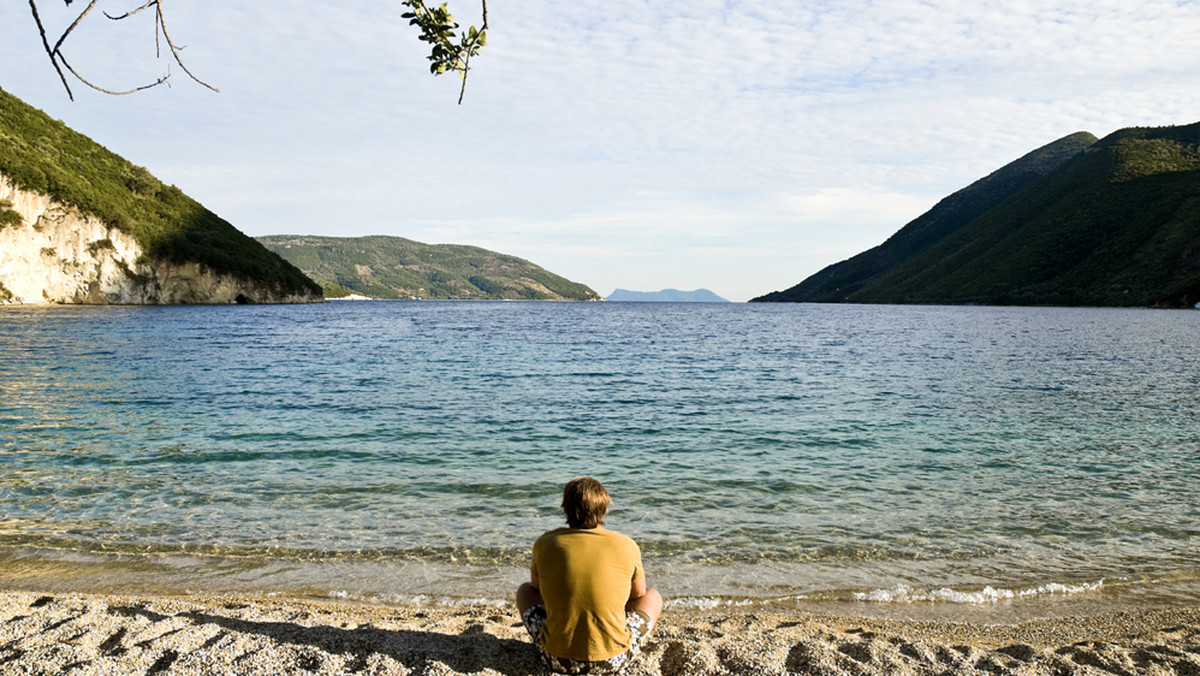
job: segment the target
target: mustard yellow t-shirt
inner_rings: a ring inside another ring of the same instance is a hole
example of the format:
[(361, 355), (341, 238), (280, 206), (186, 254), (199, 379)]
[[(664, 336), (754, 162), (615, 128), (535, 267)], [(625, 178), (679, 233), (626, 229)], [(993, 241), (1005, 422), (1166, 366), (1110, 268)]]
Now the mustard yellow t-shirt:
[(629, 599), (632, 583), (644, 577), (639, 548), (628, 536), (599, 527), (594, 529), (561, 528), (546, 532), (534, 542), (531, 570), (546, 605), (547, 617), (541, 631), (542, 645), (550, 654), (574, 660), (587, 661), (604, 660), (624, 652), (629, 648), (632, 638), (625, 622), (625, 604)]

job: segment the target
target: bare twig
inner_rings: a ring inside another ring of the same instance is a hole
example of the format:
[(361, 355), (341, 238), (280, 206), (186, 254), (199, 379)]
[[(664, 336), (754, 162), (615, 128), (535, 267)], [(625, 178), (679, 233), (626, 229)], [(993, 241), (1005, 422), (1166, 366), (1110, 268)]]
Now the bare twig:
[(220, 92), (217, 88), (201, 80), (189, 70), (183, 61), (179, 53), (183, 48), (176, 45), (170, 37), (167, 31), (166, 23), (162, 8), (162, 0), (152, 0), (156, 7), (156, 20), (158, 31), (156, 34), (156, 42), (158, 33), (161, 32), (163, 38), (168, 46), (175, 61), (184, 72), (194, 81), (215, 92)]
[[(55, 56), (55, 52), (51, 47), (48, 41), (43, 24), (40, 17), (35, 0), (29, 0), (29, 2), (32, 14), (40, 33), (44, 48), (60, 78), (70, 98), (73, 102), (74, 98), (68, 82)], [(68, 6), (71, 0), (67, 0)]]
[[(148, 0), (145, 4), (135, 9), (126, 12), (118, 16), (114, 16), (104, 11), (105, 17), (111, 20), (119, 21), (135, 15), (152, 6), (157, 5), (157, 0)], [(155, 22), (155, 30), (156, 58), (161, 58), (161, 52), (159, 36), (160, 26), (160, 13), (156, 11)]]
[(107, 89), (90, 82), (80, 75), (66, 60), (60, 53), (58, 57), (71, 74), (86, 85), (91, 88), (106, 94), (113, 95), (127, 95), (155, 87), (162, 84), (166, 84), (170, 76), (169, 74), (161, 76), (155, 82), (137, 87), (133, 89), (122, 91), (116, 91)]
[(54, 52), (58, 53), (63, 43), (69, 35), (78, 25), (82, 20), (93, 8), (98, 0), (92, 0), (88, 5), (64, 32), (54, 46)]
[[(91, 0), (87, 6), (61, 34), (55, 44), (51, 46), (47, 37), (44, 25), (39, 14), (36, 0), (29, 0), (31, 12), (40, 32), (44, 48), (57, 72), (70, 98), (74, 100), (73, 93), (65, 76), (64, 69), (88, 87), (110, 95), (125, 95), (169, 83), (170, 73), (165, 74), (151, 83), (123, 91), (111, 90), (97, 85), (85, 78), (69, 64), (62, 50), (64, 44), (75, 29), (93, 9), (99, 0)], [(182, 47), (175, 44), (168, 34), (163, 9), (163, 0), (147, 0), (143, 5), (115, 17), (104, 11), (105, 16), (112, 20), (122, 20), (137, 14), (151, 7), (155, 8), (155, 28), (156, 56), (161, 59), (161, 49), (160, 36), (166, 43), (174, 60), (185, 73), (194, 81), (213, 91), (218, 91), (215, 87), (199, 79), (185, 65), (180, 55)], [(73, 0), (63, 0), (68, 7)]]
[(107, 13), (109, 12), (104, 12), (105, 16), (111, 20), (121, 20), (137, 14), (151, 6), (156, 4), (156, 0), (150, 0), (138, 8), (128, 11), (120, 16), (114, 16)]

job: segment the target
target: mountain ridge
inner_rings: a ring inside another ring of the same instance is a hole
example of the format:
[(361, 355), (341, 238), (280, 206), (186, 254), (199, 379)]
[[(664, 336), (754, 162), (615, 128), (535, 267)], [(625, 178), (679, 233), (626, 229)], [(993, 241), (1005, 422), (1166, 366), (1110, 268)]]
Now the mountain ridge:
[(257, 237), (259, 242), (293, 264), (319, 283), (328, 298), (356, 296), (384, 299), (509, 300), (600, 300), (600, 296), (585, 285), (568, 280), (526, 260), (474, 246), (453, 244), (427, 244), (400, 237), (381, 235), (357, 237), (335, 237), (304, 235), (272, 235)]
[[(790, 288), (753, 299), (759, 302), (828, 302), (1191, 307), (1200, 300), (1200, 123), (1177, 127), (1123, 129), (1084, 146), (1090, 135), (1082, 131), (1046, 145), (946, 198), (878, 246), (822, 270)], [(901, 246), (925, 231), (921, 227), (932, 218), (957, 223), (914, 247)], [(993, 191), (986, 181), (999, 174), (1024, 175), (1024, 179)]]

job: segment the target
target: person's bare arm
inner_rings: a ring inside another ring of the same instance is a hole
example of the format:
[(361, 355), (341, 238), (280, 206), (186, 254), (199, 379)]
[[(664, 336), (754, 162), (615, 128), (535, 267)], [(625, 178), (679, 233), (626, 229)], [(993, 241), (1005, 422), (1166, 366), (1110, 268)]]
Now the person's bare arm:
[(531, 572), (531, 577), (530, 582), (521, 584), (517, 591), (516, 600), (519, 612), (523, 615), (527, 609), (536, 605), (544, 605), (544, 601), (541, 595), (539, 587), (539, 580), (536, 572)]
[(630, 597), (625, 606), (626, 612), (637, 611), (644, 613), (650, 619), (650, 627), (652, 628), (662, 613), (663, 607), (663, 599), (657, 590), (647, 588), (645, 576), (640, 579), (633, 580), (631, 586)]
[(630, 601), (644, 597), (647, 591), (645, 577), (634, 579), (631, 584), (631, 589), (629, 597)]

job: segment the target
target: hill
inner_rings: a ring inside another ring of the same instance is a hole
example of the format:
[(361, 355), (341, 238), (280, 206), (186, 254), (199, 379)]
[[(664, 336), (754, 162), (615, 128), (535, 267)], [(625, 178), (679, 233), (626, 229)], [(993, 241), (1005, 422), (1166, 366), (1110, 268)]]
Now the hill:
[(320, 288), (298, 270), (171, 185), (164, 185), (145, 168), (137, 166), (0, 89), (0, 233), (4, 294), (29, 302), (145, 303), (176, 302), (263, 302), (320, 300)]
[(729, 301), (706, 289), (699, 289), (692, 291), (683, 291), (675, 289), (666, 289), (655, 292), (647, 292), (631, 291), (623, 289), (617, 289), (607, 297), (607, 301), (620, 302), (690, 302), (713, 303), (725, 303)]
[(765, 295), (754, 301), (1190, 307), (1200, 300), (1200, 123), (1181, 127), (1123, 129), (1099, 141), (1087, 133), (1073, 134), (1039, 149), (945, 199), (877, 247), (826, 268), (788, 290)]
[(472, 246), (442, 244), (432, 245), (397, 237), (371, 236), (352, 238), (279, 235), (258, 237), (259, 242), (289, 261), (321, 284), (327, 297), (334, 298), (356, 294), (380, 299), (535, 300), (600, 300), (599, 296), (587, 286), (567, 280), (525, 260)]

